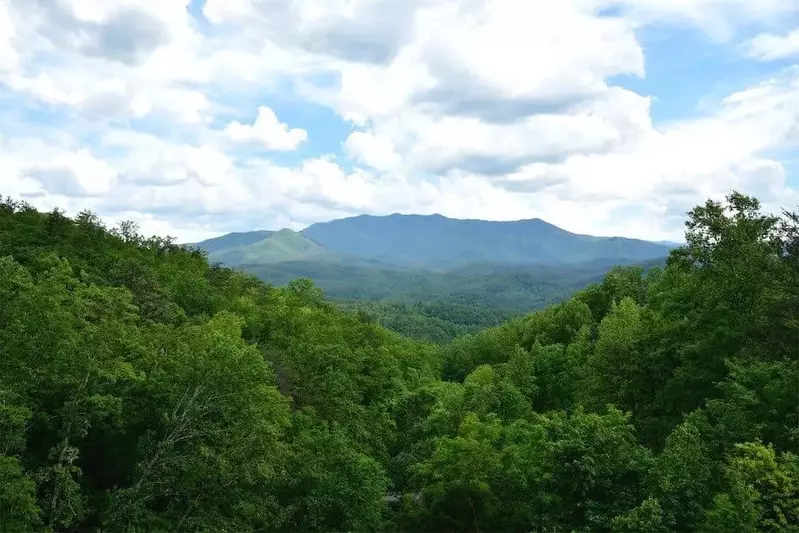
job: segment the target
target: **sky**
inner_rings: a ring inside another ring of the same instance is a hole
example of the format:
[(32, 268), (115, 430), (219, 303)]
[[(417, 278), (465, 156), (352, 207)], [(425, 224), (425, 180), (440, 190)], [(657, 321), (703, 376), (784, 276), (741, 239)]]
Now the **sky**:
[(134, 220), (143, 234), (170, 235), (186, 243), (232, 231), (305, 227), (311, 223), (360, 214), (418, 213), (493, 220), (540, 218), (574, 232), (680, 241), (687, 211), (710, 198), (720, 200), (733, 189), (758, 197), (769, 212), (799, 207), (799, 1), (789, 0), (0, 0), (0, 194), (46, 210), (95, 211), (109, 224)]

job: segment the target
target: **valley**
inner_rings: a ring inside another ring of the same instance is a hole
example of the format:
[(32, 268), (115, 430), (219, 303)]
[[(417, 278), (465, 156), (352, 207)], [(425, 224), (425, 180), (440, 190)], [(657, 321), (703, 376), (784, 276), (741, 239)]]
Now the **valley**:
[(234, 233), (192, 245), (206, 252), (210, 261), (239, 269), (280, 287), (297, 278), (310, 278), (332, 300), (347, 308), (362, 310), (382, 324), (414, 339), (442, 342), (498, 324), (506, 320), (564, 300), (583, 287), (600, 280), (615, 266), (639, 266), (644, 271), (654, 266), (664, 266), (666, 256), (675, 245), (614, 237), (596, 237), (574, 234), (540, 220), (501, 222), (450, 219), (439, 215), (394, 215), (384, 216), (361, 216), (315, 224), (299, 232), (287, 230)]

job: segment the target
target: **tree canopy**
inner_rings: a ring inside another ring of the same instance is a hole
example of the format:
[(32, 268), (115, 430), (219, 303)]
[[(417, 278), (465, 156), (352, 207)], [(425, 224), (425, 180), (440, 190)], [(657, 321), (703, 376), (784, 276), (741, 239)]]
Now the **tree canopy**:
[(709, 201), (687, 214), (686, 245), (672, 252), (664, 268), (617, 267), (564, 302), (481, 331), (470, 330), (444, 345), (408, 339), (380, 326), (368, 312), (338, 308), (307, 278), (276, 288), (243, 273), (209, 264), (204, 253), (163, 238), (144, 238), (130, 222), (109, 230), (92, 212), (69, 218), (59, 211), (44, 213), (10, 199), (0, 202), (0, 530), (14, 532), (326, 531), (713, 532), (799, 531), (799, 215), (765, 216), (757, 200), (733, 191), (724, 202)]

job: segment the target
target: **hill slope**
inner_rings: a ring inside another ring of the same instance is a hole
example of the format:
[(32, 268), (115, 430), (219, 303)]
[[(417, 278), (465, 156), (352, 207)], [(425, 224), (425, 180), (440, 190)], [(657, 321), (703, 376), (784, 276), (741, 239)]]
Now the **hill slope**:
[(267, 230), (257, 230), (259, 231), (241, 232), (236, 232), (205, 240), (200, 243), (194, 243), (190, 245), (199, 247), (209, 253), (213, 253), (247, 246), (265, 239), (274, 232)]
[[(241, 269), (275, 285), (282, 286), (299, 277), (310, 278), (332, 299), (344, 307), (366, 311), (387, 327), (414, 339), (444, 342), (466, 333), (472, 333), (500, 323), (504, 320), (539, 309), (549, 304), (567, 299), (576, 291), (591, 283), (600, 281), (605, 274), (613, 268), (613, 264), (606, 261), (596, 261), (571, 265), (520, 265), (476, 264), (440, 271), (412, 268), (366, 266), (325, 260), (310, 261), (292, 261), (270, 264), (239, 265)], [(665, 265), (665, 258), (636, 263), (642, 270)]]
[[(237, 265), (245, 263), (264, 264), (298, 260), (319, 257), (326, 255), (326, 250), (306, 237), (289, 229), (283, 229), (279, 231), (269, 233), (265, 238), (251, 242), (245, 245), (209, 251), (209, 260), (230, 265)], [(203, 243), (202, 247), (208, 251)], [(254, 234), (253, 239), (258, 236)]]
[[(599, 261), (562, 266), (475, 264), (439, 271), (415, 268), (368, 267), (337, 262), (321, 261), (288, 261), (275, 264), (242, 264), (239, 268), (275, 285), (284, 285), (299, 277), (311, 278), (333, 300), (344, 301), (411, 303), (420, 302), (445, 302), (479, 306), (484, 308), (517, 312), (529, 312), (549, 303), (566, 298), (576, 290), (601, 279), (615, 265), (609, 262)], [(665, 259), (636, 263), (644, 269), (665, 265)]]

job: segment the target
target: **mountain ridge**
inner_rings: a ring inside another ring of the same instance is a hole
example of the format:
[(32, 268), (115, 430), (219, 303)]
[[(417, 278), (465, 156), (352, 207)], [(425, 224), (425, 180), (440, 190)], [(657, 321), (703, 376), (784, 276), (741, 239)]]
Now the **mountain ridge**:
[[(325, 255), (327, 252), (320, 246), (308, 238), (290, 229), (285, 228), (280, 230), (269, 232), (263, 239), (254, 240), (266, 231), (254, 232), (251, 243), (246, 233), (237, 233), (235, 239), (240, 242), (248, 242), (248, 244), (237, 246), (224, 246), (223, 238), (218, 238), (214, 241), (215, 249), (208, 251), (210, 258), (217, 262), (233, 265), (255, 262), (256, 263), (271, 263), (312, 258)], [(197, 246), (202, 247), (201, 243)]]
[[(673, 245), (617, 236), (595, 236), (573, 233), (538, 218), (509, 221), (489, 221), (477, 219), (456, 219), (439, 215), (408, 215), (395, 213), (388, 215), (361, 215), (313, 224), (297, 232), (291, 230), (240, 232), (225, 235), (192, 245), (208, 252), (211, 260), (235, 266), (244, 262), (251, 264), (304, 260), (313, 258), (345, 262), (369, 261), (386, 265), (431, 268), (444, 268), (473, 263), (542, 264), (574, 264), (599, 258), (620, 260), (624, 262), (648, 260), (666, 256)], [(258, 255), (259, 242), (270, 243), (265, 247), (269, 252)], [(294, 243), (280, 245), (290, 234)]]

